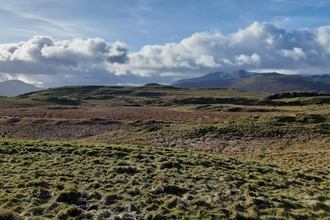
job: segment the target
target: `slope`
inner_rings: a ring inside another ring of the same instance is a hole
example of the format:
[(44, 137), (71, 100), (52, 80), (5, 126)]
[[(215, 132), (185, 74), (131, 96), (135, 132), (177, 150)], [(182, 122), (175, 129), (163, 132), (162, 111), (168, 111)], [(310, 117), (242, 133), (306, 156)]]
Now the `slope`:
[(26, 93), (40, 90), (40, 88), (38, 88), (33, 85), (25, 83), (19, 80), (10, 80), (8, 81), (0, 82), (0, 95), (3, 96), (15, 96)]

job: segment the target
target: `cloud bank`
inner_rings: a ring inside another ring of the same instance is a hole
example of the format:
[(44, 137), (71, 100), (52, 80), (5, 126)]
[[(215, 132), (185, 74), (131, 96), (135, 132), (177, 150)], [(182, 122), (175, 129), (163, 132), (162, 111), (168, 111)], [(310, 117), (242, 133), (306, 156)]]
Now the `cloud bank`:
[[(49, 69), (49, 74), (56, 73), (61, 69), (64, 71), (66, 70), (87, 69), (98, 67), (105, 68), (106, 65), (116, 63), (124, 63), (128, 61), (127, 54), (128, 50), (126, 45), (120, 42), (116, 42), (112, 44), (106, 42), (105, 40), (97, 38), (84, 40), (80, 39), (75, 39), (71, 41), (54, 41), (50, 36), (35, 36), (27, 42), (22, 42), (15, 44), (6, 44), (0, 45), (0, 60), (1, 64), (0, 71), (5, 71), (9, 73), (43, 74), (47, 74), (44, 69), (33, 68), (36, 66), (41, 66)], [(17, 64), (22, 65), (26, 68), (21, 68), (17, 67)]]
[(321, 27), (315, 30), (299, 30), (288, 32), (283, 29), (276, 27), (274, 24), (254, 22), (252, 25), (228, 36), (224, 36), (219, 32), (208, 32), (196, 33), (177, 44), (167, 44), (163, 46), (155, 45), (148, 45), (142, 48), (142, 50), (136, 53), (130, 54), (131, 65), (138, 69), (141, 75), (150, 75), (157, 71), (161, 74), (172, 72), (173, 75), (181, 75), (186, 76), (190, 74), (198, 74), (218, 70), (231, 70), (244, 69), (265, 70), (269, 69), (294, 71), (298, 73), (330, 73), (330, 26)]
[(78, 84), (108, 84), (129, 83), (138, 84), (150, 81), (156, 81), (162, 83), (169, 83), (180, 78), (193, 77), (216, 71), (230, 71), (240, 69), (259, 71), (273, 71), (308, 74), (323, 73), (330, 73), (330, 25), (311, 30), (307, 29), (301, 30), (287, 31), (269, 23), (255, 22), (246, 28), (226, 36), (218, 31), (196, 33), (178, 43), (170, 43), (163, 45), (145, 45), (140, 51), (128, 53), (129, 46), (119, 41), (111, 43), (99, 38), (83, 40), (79, 39), (56, 41), (48, 36), (35, 36), (28, 41), (11, 44), (0, 44), (0, 75), (2, 72), (2, 78), (23, 78), (35, 84), (53, 85)]

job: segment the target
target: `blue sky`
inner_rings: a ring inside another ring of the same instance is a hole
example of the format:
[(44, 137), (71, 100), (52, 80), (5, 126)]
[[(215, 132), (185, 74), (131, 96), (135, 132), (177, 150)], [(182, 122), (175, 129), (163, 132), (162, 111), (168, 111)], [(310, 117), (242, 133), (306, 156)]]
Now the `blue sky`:
[(18, 79), (44, 87), (77, 84), (134, 84), (139, 85), (149, 82), (170, 83), (178, 79), (198, 76), (215, 71), (230, 71), (240, 69), (256, 71), (276, 71), (286, 73), (300, 74), (330, 73), (330, 1), (320, 0), (257, 0), (251, 1), (235, 0), (231, 1), (209, 0), (186, 0), (100, 0), (96, 1), (84, 0), (2, 0), (0, 8), (0, 80)]

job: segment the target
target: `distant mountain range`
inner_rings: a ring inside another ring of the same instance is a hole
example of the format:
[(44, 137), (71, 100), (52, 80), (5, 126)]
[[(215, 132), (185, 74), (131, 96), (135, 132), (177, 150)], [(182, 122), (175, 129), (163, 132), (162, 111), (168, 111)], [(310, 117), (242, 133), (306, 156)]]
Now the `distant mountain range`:
[[(171, 84), (170, 86), (190, 88), (230, 88), (250, 91), (274, 93), (292, 91), (305, 91), (330, 93), (330, 75), (287, 75), (274, 72), (262, 73), (251, 72), (242, 70), (231, 72), (221, 72), (223, 71), (209, 73), (200, 77), (179, 80)], [(0, 82), (0, 96), (15, 96), (31, 92), (42, 90), (42, 89), (30, 84), (25, 83), (19, 80), (8, 80), (10, 81)]]
[(39, 88), (34, 86), (35, 85), (28, 84), (19, 80), (10, 80), (8, 81), (0, 82), (0, 95), (3, 96), (15, 96), (30, 92), (38, 91), (42, 89)]
[(305, 75), (287, 75), (274, 72), (266, 73), (259, 73), (242, 70), (238, 70), (230, 73), (226, 72), (219, 72), (209, 73), (200, 77), (180, 80), (171, 84), (170, 86), (190, 88), (231, 88), (250, 91), (274, 93), (290, 91), (309, 91), (330, 93), (330, 75), (313, 75), (309, 76)]

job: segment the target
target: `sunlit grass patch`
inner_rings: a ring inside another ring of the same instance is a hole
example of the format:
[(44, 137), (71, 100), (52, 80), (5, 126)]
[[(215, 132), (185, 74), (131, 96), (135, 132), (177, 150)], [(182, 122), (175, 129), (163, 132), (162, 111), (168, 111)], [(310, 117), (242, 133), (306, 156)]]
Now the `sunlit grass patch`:
[(3, 168), (0, 172), (1, 185), (0, 200), (2, 215), (19, 216), (23, 218), (56, 218), (60, 219), (75, 218), (92, 218), (101, 219), (113, 216), (142, 219), (150, 217), (169, 218), (224, 218), (267, 219), (324, 218), (329, 216), (330, 197), (326, 196), (330, 192), (329, 172), (311, 168), (305, 169), (299, 169), (294, 167), (249, 161), (242, 161), (213, 154), (194, 152), (171, 148), (154, 148), (143, 146), (128, 146), (75, 143), (12, 141), (0, 141), (1, 164)]

